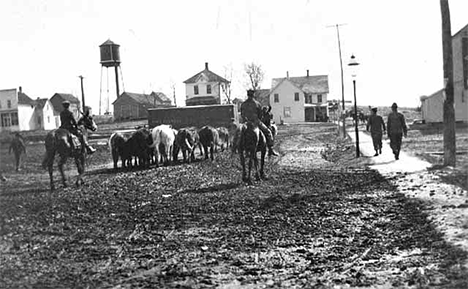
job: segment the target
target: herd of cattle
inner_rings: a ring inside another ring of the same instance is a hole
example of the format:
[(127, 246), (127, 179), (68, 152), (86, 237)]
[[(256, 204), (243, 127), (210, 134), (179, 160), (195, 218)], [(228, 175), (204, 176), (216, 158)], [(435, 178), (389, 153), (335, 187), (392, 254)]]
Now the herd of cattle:
[(214, 159), (214, 154), (219, 147), (224, 150), (232, 145), (237, 126), (233, 124), (231, 128), (221, 127), (215, 128), (211, 126), (205, 126), (200, 129), (193, 127), (184, 128), (177, 130), (166, 124), (162, 124), (151, 129), (147, 128), (139, 128), (128, 136), (125, 132), (114, 132), (110, 137), (108, 143), (112, 156), (114, 168), (117, 169), (119, 158), (123, 168), (132, 168), (133, 166), (148, 167), (152, 164), (157, 165), (162, 164), (166, 165), (171, 162), (177, 162), (180, 150), (182, 153), (184, 162), (190, 162), (195, 160), (195, 150), (198, 146), (201, 155), (204, 155), (205, 159), (209, 158)]

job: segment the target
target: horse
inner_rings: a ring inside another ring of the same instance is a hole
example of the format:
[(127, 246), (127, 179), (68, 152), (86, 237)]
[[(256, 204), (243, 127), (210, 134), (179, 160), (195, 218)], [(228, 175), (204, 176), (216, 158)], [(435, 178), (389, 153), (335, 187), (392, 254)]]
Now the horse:
[[(71, 134), (67, 129), (59, 128), (49, 132), (46, 136), (45, 143), (46, 152), (42, 163), (42, 167), (48, 170), (50, 178), (50, 185), (51, 191), (55, 190), (55, 187), (53, 179), (53, 163), (55, 158), (55, 154), (58, 153), (60, 158), (59, 159), (58, 166), (62, 179), (63, 186), (67, 188), (67, 184), (63, 167), (69, 157), (73, 157), (78, 171), (78, 176), (75, 184), (79, 187), (84, 184), (83, 176), (85, 169), (85, 162), (86, 150), (83, 145), (75, 146), (72, 137), (76, 137)], [(87, 130), (95, 131), (97, 130), (97, 126), (89, 112), (85, 112), (77, 123), (78, 127), (84, 135), (83, 137), (87, 137)]]
[(151, 162), (151, 153), (153, 149), (153, 140), (150, 131), (146, 128), (140, 128), (131, 135), (124, 143), (122, 152), (123, 154), (124, 164), (126, 164), (128, 168), (132, 168), (132, 158), (135, 157), (135, 167), (138, 163), (139, 168), (149, 167)]
[[(217, 153), (217, 146), (219, 142), (219, 138), (218, 131), (214, 128), (210, 126), (205, 126), (200, 129), (198, 133), (200, 138), (200, 142), (203, 147), (205, 156), (205, 160), (208, 159), (208, 152), (210, 155), (210, 158), (213, 162), (214, 158), (214, 154), (215, 150)], [(208, 148), (210, 148), (210, 149), (209, 153)]]
[(13, 150), (15, 158), (16, 170), (17, 171), (21, 170), (20, 169), (21, 158), (22, 154), (26, 154), (26, 148), (24, 140), (22, 136), (17, 132), (14, 137), (10, 144), (9, 150), (9, 154), (11, 154), (12, 149)]
[[(254, 163), (255, 175), (256, 180), (265, 179), (264, 168), (265, 156), (267, 151), (266, 138), (257, 125), (250, 121), (246, 123), (241, 125), (240, 139), (238, 149), (240, 157), (240, 161), (242, 166), (242, 181), (252, 184), (251, 177), (252, 162)], [(249, 159), (248, 175), (246, 172), (245, 163), (245, 159), (246, 155)], [(257, 152), (261, 152), (260, 167), (260, 173), (258, 167), (258, 161)]]
[(119, 157), (121, 160), (122, 168), (125, 168), (127, 165), (127, 161), (128, 157), (126, 155), (126, 140), (127, 140), (123, 134), (119, 132), (114, 132), (110, 137), (108, 143), (111, 153), (113, 161), (113, 165), (114, 169), (118, 169), (118, 163)]

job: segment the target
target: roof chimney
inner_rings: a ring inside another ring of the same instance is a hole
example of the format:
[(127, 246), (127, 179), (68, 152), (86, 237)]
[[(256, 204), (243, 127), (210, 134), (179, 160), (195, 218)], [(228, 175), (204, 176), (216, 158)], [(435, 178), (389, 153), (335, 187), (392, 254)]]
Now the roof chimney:
[(287, 78), (289, 78), (289, 71), (287, 71)]
[(22, 93), (22, 88), (23, 87), (19, 86), (19, 92)]
[(205, 70), (209, 70), (208, 67), (208, 62), (205, 62)]
[(307, 68), (307, 77), (309, 77), (309, 70)]

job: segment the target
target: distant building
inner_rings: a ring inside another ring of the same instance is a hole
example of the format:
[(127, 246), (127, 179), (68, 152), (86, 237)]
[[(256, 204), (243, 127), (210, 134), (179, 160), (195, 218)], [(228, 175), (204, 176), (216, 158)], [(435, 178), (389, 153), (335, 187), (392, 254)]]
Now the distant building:
[(298, 77), (289, 77), (289, 72), (285, 78), (274, 78), (272, 81), (272, 88), (269, 94), (269, 102), (272, 108), (273, 118), (275, 122), (279, 123), (283, 121), (287, 123), (298, 122), (306, 122), (323, 121), (328, 118), (328, 107), (327, 96), (329, 92), (328, 75), (309, 75), (308, 69), (306, 76)]
[(63, 93), (55, 93), (50, 99), (50, 101), (54, 109), (54, 113), (56, 120), (56, 124), (57, 122), (59, 127), (60, 125), (60, 117), (59, 119), (60, 112), (62, 112), (64, 108), (63, 107), (62, 102), (65, 101), (69, 101), (70, 105), (69, 109), (73, 114), (75, 118), (75, 119), (79, 119), (81, 116), (80, 112), (81, 110), (81, 105), (79, 99), (71, 94)]
[(20, 131), (36, 129), (36, 124), (33, 117), (34, 116), (35, 102), (23, 92), (21, 87), (17, 88), (0, 90), (0, 115), (1, 121), (0, 132), (7, 131)]
[(222, 104), (222, 87), (230, 84), (230, 82), (222, 77), (209, 70), (208, 63), (205, 63), (205, 69), (184, 81), (186, 88), (186, 106), (203, 105)]
[(257, 89), (254, 94), (254, 98), (263, 106), (261, 107), (265, 106), (268, 107), (270, 104), (270, 98), (269, 100), (270, 94), (270, 89)]
[(148, 117), (148, 108), (154, 108), (171, 107), (173, 106), (171, 101), (164, 93), (160, 92), (153, 92), (150, 94), (144, 94), (127, 92), (123, 92), (119, 97), (119, 98), (112, 103), (114, 107), (114, 119), (118, 120), (129, 119), (143, 119)]
[[(466, 25), (452, 37), (453, 61), (454, 89), (454, 95), (455, 121), (468, 122), (468, 25)], [(422, 115), (423, 120), (427, 123), (443, 122), (443, 105), (445, 97), (444, 89), (442, 89), (428, 96), (423, 96), (420, 98)]]

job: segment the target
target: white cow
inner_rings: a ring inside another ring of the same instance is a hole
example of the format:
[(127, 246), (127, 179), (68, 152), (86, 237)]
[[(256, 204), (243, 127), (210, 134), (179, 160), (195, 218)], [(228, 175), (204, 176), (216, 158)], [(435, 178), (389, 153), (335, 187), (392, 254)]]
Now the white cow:
[(153, 128), (151, 132), (153, 142), (152, 147), (154, 147), (156, 163), (157, 166), (160, 153), (161, 155), (161, 163), (165, 164), (165, 165), (169, 164), (169, 160), (172, 153), (176, 133), (178, 132), (169, 125), (162, 124)]

